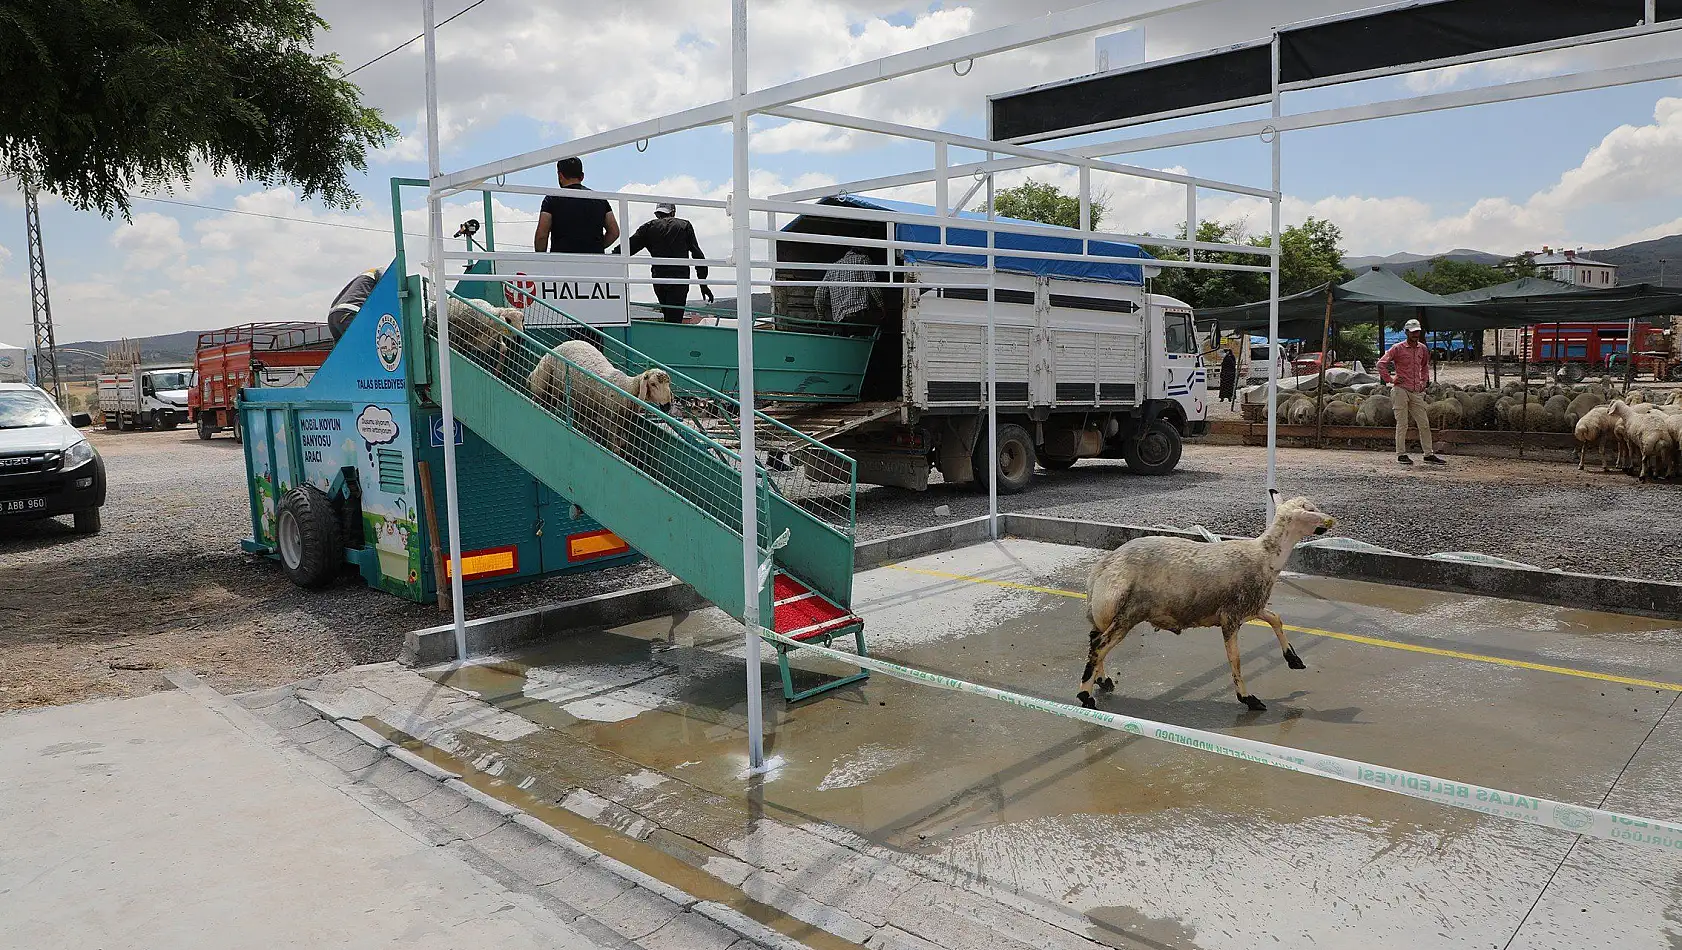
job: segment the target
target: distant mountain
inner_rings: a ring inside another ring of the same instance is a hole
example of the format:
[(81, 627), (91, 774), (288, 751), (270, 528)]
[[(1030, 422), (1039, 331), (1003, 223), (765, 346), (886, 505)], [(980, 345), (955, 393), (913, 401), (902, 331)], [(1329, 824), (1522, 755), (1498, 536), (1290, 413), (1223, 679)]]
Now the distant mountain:
[(1671, 285), (1682, 284), (1682, 234), (1603, 250), (1584, 250), (1583, 255), (1591, 259), (1619, 266), (1619, 283), (1659, 282), (1661, 270), (1660, 259), (1664, 260), (1663, 270), (1664, 282)]
[(1343, 262), (1346, 267), (1357, 272), (1376, 266), (1401, 275), (1428, 268), (1432, 259), (1442, 257), (1458, 261), (1468, 261), (1488, 265), (1495, 265), (1505, 260), (1507, 256), (1469, 249), (1455, 249), (1442, 254), (1424, 255), (1405, 252), (1385, 256), (1347, 257)]
[[(139, 343), (143, 365), (153, 366), (174, 365), (192, 365), (196, 350), (199, 331), (184, 332), (137, 338), (134, 342)], [(59, 344), (60, 371), (74, 377), (91, 376), (99, 372), (104, 354), (119, 341), (82, 341)], [(83, 353), (101, 354), (99, 358), (88, 356)], [(74, 350), (84, 351), (84, 353), (70, 352)]]
[[(1620, 266), (1619, 279), (1622, 283), (1659, 282), (1661, 269), (1660, 260), (1666, 261), (1663, 269), (1666, 282), (1673, 285), (1682, 284), (1682, 234), (1603, 250), (1584, 250), (1580, 252), (1586, 258)], [(1431, 260), (1437, 257), (1494, 265), (1501, 263), (1508, 256), (1470, 249), (1456, 249), (1439, 255), (1426, 255), (1404, 252), (1383, 256), (1346, 257), (1343, 262), (1345, 266), (1357, 272), (1376, 266), (1401, 275), (1428, 268)]]

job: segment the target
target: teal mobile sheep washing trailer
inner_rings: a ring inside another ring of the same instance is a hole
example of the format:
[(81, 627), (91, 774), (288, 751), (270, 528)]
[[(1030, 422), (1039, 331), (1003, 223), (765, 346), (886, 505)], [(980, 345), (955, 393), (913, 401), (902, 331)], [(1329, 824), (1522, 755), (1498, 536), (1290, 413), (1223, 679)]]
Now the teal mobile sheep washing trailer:
[[(721, 388), (733, 384), (733, 328), (630, 320), (623, 283), (529, 288), (523, 329), (491, 313), (520, 293), (519, 274), (458, 283), (452, 299), (479, 311), (459, 321), (452, 305), (449, 352), (441, 354), (424, 280), (406, 272), (399, 189), (425, 182), (394, 179), (392, 190), (396, 256), (311, 383), (302, 389), (244, 390), (240, 399), (253, 531), (245, 549), (277, 558), (291, 577), (308, 587), (328, 582), (348, 562), (369, 585), (424, 603), (449, 579), (431, 547), (450, 543), (443, 519), (443, 438), (456, 439), (463, 580), (469, 590), (648, 557), (738, 620), (747, 612), (738, 556), (742, 546), (738, 404)], [(762, 413), (755, 413), (760, 479), (757, 522), (764, 573), (757, 607), (775, 630), (798, 640), (825, 643), (848, 637), (863, 652), (862, 622), (851, 611), (856, 479), (852, 459)], [(768, 328), (754, 330), (770, 400), (855, 401), (874, 337), (831, 328), (826, 333)], [(570, 363), (554, 391), (534, 388), (531, 375), (553, 346), (567, 339), (586, 339), (627, 374), (666, 370), (674, 397), (669, 407), (650, 404)], [(444, 432), (437, 379), (442, 358), (450, 359), (457, 431)], [(863, 672), (798, 691), (781, 649), (785, 696), (795, 700), (863, 677)], [(593, 300), (627, 314), (598, 326), (569, 312), (589, 310)], [(487, 194), (484, 249), (495, 247)], [(474, 262), (466, 272), (490, 276), (489, 262)]]

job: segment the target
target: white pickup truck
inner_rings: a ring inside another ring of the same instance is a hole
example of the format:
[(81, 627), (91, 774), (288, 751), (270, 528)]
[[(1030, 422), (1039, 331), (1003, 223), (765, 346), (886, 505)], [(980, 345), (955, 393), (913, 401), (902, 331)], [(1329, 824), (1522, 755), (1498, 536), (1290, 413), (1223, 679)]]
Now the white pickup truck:
[[(1079, 262), (1001, 257), (995, 281), (994, 342), (998, 430), (996, 463), (1001, 492), (1020, 492), (1030, 486), (1036, 468), (1064, 470), (1083, 458), (1117, 458), (1140, 474), (1165, 474), (1177, 467), (1184, 438), (1207, 433), (1207, 377), (1190, 305), (1147, 290), (1155, 268), (1094, 257)], [(818, 407), (778, 406), (771, 412), (856, 459), (859, 482), (925, 490), (934, 469), (948, 482), (985, 482), (988, 447), (985, 431), (987, 291), (968, 287), (907, 292), (884, 287), (879, 310), (864, 317), (881, 328), (856, 405)], [(952, 252), (895, 248), (894, 263), (925, 282), (976, 284), (986, 279), (978, 258), (961, 250), (982, 232), (950, 228)], [(785, 234), (816, 233), (884, 241), (937, 242), (934, 227), (827, 217), (819, 206), (785, 227)], [(843, 247), (778, 240), (779, 278), (816, 281)], [(811, 287), (777, 287), (773, 309), (780, 314), (820, 321)], [(846, 195), (821, 203), (884, 212), (930, 213), (932, 209)], [(999, 246), (1067, 252), (1077, 239), (1046, 237)], [(1140, 256), (1133, 246), (1092, 241), (1089, 255)], [(885, 249), (862, 249), (878, 265), (886, 262)]]

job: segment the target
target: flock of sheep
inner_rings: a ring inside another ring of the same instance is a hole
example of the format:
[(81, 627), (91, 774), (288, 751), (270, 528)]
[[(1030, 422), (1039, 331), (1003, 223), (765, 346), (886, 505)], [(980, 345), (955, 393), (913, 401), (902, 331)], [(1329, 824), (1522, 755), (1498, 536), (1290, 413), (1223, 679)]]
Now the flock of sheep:
[[(1575, 385), (1532, 385), (1527, 394), (1522, 383), (1510, 382), (1498, 389), (1435, 383), (1425, 390), (1428, 420), (1433, 430), (1470, 429), (1570, 433), (1595, 407), (1604, 407), (1620, 400), (1635, 408), (1663, 400), (1668, 404), (1654, 407), (1668, 413), (1670, 394), (1654, 396), (1639, 390), (1621, 397), (1617, 388), (1595, 383)], [(1279, 392), (1279, 418), (1284, 424), (1312, 426), (1323, 419), (1325, 425), (1394, 428), (1395, 418), (1389, 386), (1357, 376), (1345, 386), (1328, 386), (1323, 408), (1313, 392)]]
[(1618, 469), (1636, 475), (1643, 481), (1682, 476), (1678, 450), (1682, 443), (1682, 390), (1672, 394), (1664, 404), (1616, 400), (1589, 408), (1576, 422), (1574, 432), (1578, 445), (1579, 469), (1583, 469), (1589, 449), (1594, 448), (1599, 454), (1602, 471), (1609, 471), (1607, 458), (1610, 452)]

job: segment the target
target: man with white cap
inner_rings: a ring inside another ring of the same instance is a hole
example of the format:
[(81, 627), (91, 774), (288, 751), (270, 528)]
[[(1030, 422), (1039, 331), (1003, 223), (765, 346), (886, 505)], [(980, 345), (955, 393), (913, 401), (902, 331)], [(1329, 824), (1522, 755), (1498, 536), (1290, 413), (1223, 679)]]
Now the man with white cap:
[(1382, 382), (1392, 385), (1391, 391), (1396, 423), (1396, 446), (1399, 464), (1413, 465), (1408, 453), (1406, 437), (1410, 418), (1417, 427), (1425, 462), (1435, 465), (1446, 464), (1434, 452), (1427, 414), (1424, 392), (1430, 378), (1431, 358), (1429, 348), (1423, 343), (1423, 330), (1419, 319), (1410, 319), (1404, 324), (1405, 339), (1390, 348), (1378, 361), (1377, 368)]
[[(646, 248), (652, 257), (674, 259), (706, 259), (700, 248), (692, 224), (687, 220), (676, 216), (676, 207), (669, 202), (656, 205), (654, 218), (637, 229), (629, 239), (629, 251), (633, 255)], [(690, 286), (686, 283), (655, 283), (654, 291), (662, 307), (665, 323), (682, 323)], [(651, 276), (657, 280), (662, 278), (687, 280), (691, 274), (687, 265), (657, 264), (651, 267)], [(710, 288), (703, 284), (700, 288), (703, 298), (711, 304), (715, 298)], [(702, 281), (708, 278), (708, 267), (701, 265), (696, 267), (696, 277)]]

